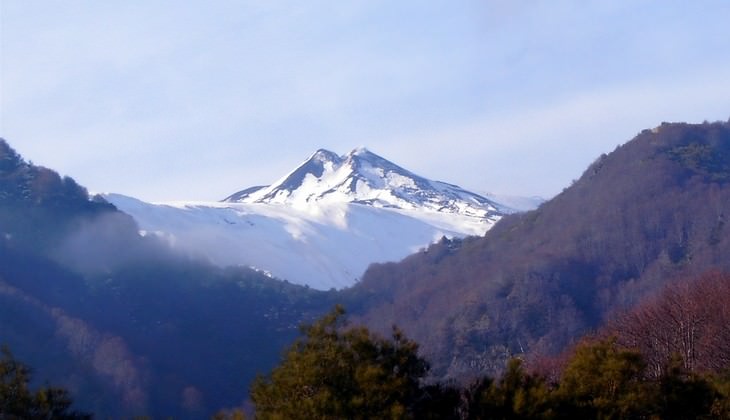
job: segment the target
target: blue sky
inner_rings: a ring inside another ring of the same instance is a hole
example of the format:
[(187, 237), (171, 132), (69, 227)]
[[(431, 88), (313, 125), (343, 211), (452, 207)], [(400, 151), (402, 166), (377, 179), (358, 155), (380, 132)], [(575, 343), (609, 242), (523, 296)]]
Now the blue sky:
[(149, 200), (216, 200), (245, 187), (273, 182), (321, 147), (343, 154), (362, 145), (419, 174), (483, 192), (550, 197), (569, 184), (598, 156), (663, 121), (727, 120), (730, 115), (730, 1), (557, 1), (306, 1), (75, 1), (0, 0), (0, 135), (27, 158), (71, 176), (94, 191), (113, 191)]

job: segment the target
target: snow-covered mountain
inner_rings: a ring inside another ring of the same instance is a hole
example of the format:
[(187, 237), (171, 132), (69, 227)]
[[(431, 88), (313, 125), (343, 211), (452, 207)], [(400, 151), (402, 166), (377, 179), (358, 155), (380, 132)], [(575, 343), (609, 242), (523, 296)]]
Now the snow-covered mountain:
[(253, 187), (240, 191), (219, 202), (187, 202), (147, 203), (118, 194), (107, 194), (105, 199), (136, 219), (144, 234), (156, 234), (167, 239), (175, 248), (206, 258), (219, 265), (248, 265), (270, 273), (275, 277), (319, 289), (347, 287), (355, 283), (370, 263), (399, 260), (441, 238), (483, 234), (511, 209), (454, 185), (423, 178), (363, 148), (359, 148), (344, 156), (320, 149), (294, 170), (272, 185)]
[(467, 191), (455, 185), (425, 179), (363, 148), (359, 148), (344, 156), (339, 156), (330, 151), (321, 149), (315, 152), (311, 157), (289, 174), (270, 186), (249, 188), (234, 194), (223, 200), (227, 202), (283, 204), (299, 207), (315, 203), (349, 202), (383, 208), (421, 210), (464, 215), (495, 221), (502, 215), (497, 204), (484, 197)]

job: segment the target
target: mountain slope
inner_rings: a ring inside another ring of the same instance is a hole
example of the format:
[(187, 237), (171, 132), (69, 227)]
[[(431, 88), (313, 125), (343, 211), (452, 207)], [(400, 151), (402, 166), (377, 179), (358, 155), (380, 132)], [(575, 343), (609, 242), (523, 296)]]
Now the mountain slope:
[(318, 289), (342, 288), (354, 285), (372, 262), (397, 261), (444, 236), (455, 237), (484, 234), (504, 213), (500, 205), (456, 186), (420, 177), (364, 149), (357, 149), (342, 157), (325, 150), (319, 150), (289, 174), (271, 186), (249, 188), (232, 195), (220, 203), (190, 202), (152, 204), (115, 194), (107, 194), (105, 198), (137, 221), (143, 230), (165, 238), (178, 249), (205, 258), (218, 265), (247, 265), (266, 271), (279, 278)]
[(635, 139), (596, 160), (576, 183), (535, 211), (507, 216), (482, 238), (442, 242), (399, 263), (372, 266), (351, 293), (363, 321), (384, 331), (395, 321), (422, 345), (422, 349), (442, 375), (461, 377), (500, 370), (506, 357), (524, 352), (549, 353), (559, 351), (569, 340), (600, 324), (617, 309), (628, 307), (678, 276), (698, 273), (711, 268), (730, 269), (730, 236), (725, 223), (730, 206), (730, 123), (706, 124), (664, 124), (654, 130), (645, 130)]
[(247, 395), (247, 386), (256, 374), (270, 369), (278, 360), (279, 353), (297, 334), (297, 326), (323, 314), (333, 303), (331, 294), (315, 291), (271, 279), (252, 270), (240, 268), (223, 269), (176, 254), (154, 236), (141, 237), (133, 220), (102, 200), (90, 199), (84, 188), (50, 170), (27, 163), (0, 138), (0, 338), (0, 343), (10, 346), (16, 356), (36, 368), (38, 384), (49, 382), (69, 388), (80, 410), (93, 412), (101, 418), (130, 418), (142, 414), (156, 418), (205, 419), (221, 408), (240, 405)]

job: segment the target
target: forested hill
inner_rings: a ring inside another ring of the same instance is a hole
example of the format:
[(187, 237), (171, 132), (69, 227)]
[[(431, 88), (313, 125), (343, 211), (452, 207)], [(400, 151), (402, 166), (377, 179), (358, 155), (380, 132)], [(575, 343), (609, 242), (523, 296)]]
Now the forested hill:
[(602, 155), (569, 187), (535, 211), (506, 217), (482, 238), (442, 242), (399, 263), (372, 265), (361, 283), (351, 291), (359, 305), (355, 308), (367, 324), (383, 331), (395, 322), (417, 341), (440, 375), (462, 378), (501, 369), (508, 356), (523, 353), (554, 353), (589, 329), (598, 326), (614, 311), (630, 306), (680, 275), (691, 275), (713, 268), (730, 270), (730, 233), (726, 225), (730, 210), (730, 123), (663, 124), (655, 129), (646, 130), (608, 155)]
[(141, 237), (133, 220), (106, 202), (90, 199), (86, 191), (69, 178), (62, 178), (54, 171), (25, 162), (6, 142), (0, 139), (0, 343), (10, 346), (16, 357), (34, 367), (36, 384), (52, 383), (69, 389), (80, 410), (92, 412), (101, 418), (130, 418), (138, 414), (161, 418), (206, 418), (222, 407), (240, 406), (247, 397), (247, 387), (256, 374), (267, 372), (278, 360), (280, 351), (297, 335), (299, 324), (315, 319), (331, 306), (331, 295), (288, 284), (245, 268), (222, 269), (175, 254), (153, 237)]
[(63, 177), (51, 170), (25, 161), (5, 140), (0, 138), (0, 215), (3, 221), (0, 227), (5, 241), (12, 241), (14, 245), (32, 249), (38, 252), (43, 252), (59, 245), (59, 241), (76, 228), (82, 219), (116, 212), (114, 207), (104, 202), (90, 200), (86, 190), (69, 177)]

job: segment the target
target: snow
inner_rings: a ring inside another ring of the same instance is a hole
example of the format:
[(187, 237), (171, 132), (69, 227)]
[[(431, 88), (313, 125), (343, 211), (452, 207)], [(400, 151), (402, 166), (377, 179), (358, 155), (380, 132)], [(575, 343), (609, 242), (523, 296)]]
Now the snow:
[(293, 171), (269, 187), (241, 197), (231, 196), (228, 201), (248, 203), (277, 203), (300, 207), (305, 204), (317, 201), (332, 203), (337, 202), (349, 202), (370, 203), (375, 206), (408, 209), (416, 209), (420, 208), (471, 216), (491, 218), (494, 222), (501, 214), (496, 204), (486, 198), (464, 190), (457, 186), (425, 179), (390, 162), (364, 148), (357, 148), (347, 155), (339, 156), (332, 152), (320, 149)]
[(374, 262), (398, 261), (444, 236), (459, 237), (471, 234), (483, 234), (492, 224), (463, 216), (457, 217), (431, 212), (385, 209), (353, 203), (329, 203), (300, 208), (278, 204), (201, 202), (183, 202), (149, 203), (118, 194), (105, 194), (105, 198), (120, 210), (133, 216), (139, 225), (142, 234), (156, 234), (168, 241), (171, 246), (189, 255), (206, 259), (220, 266), (237, 265), (251, 266), (269, 272), (275, 277), (322, 290), (348, 287), (356, 283), (369, 265)]

